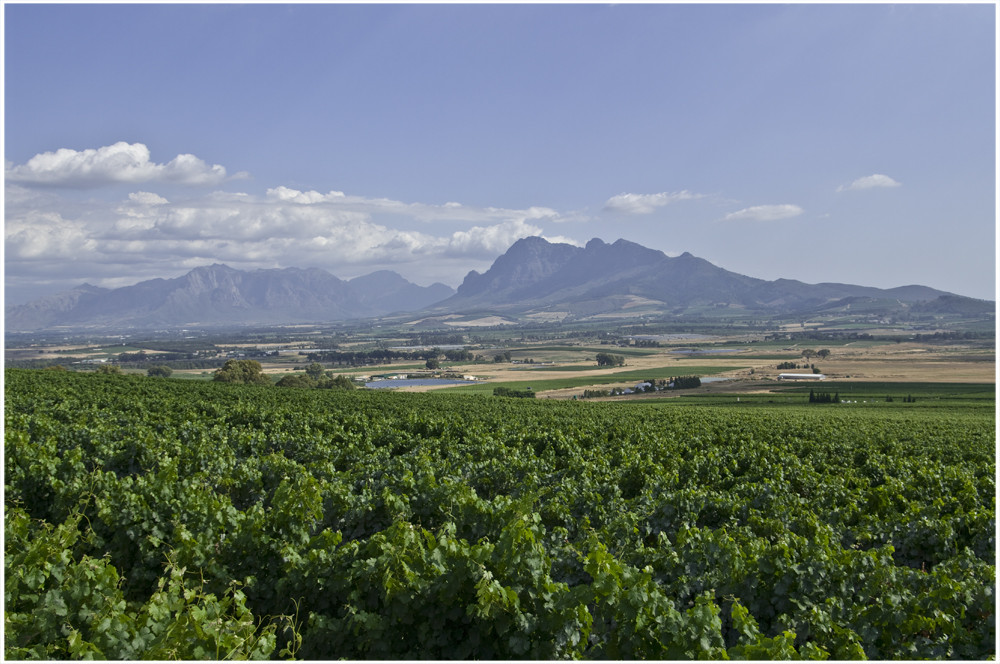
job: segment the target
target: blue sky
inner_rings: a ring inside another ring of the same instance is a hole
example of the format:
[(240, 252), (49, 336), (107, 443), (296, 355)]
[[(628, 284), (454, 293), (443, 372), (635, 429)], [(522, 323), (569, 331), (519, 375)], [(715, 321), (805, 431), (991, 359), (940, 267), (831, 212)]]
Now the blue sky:
[(87, 282), (113, 288), (219, 261), (238, 268), (321, 267), (344, 279), (387, 267), (422, 285), (439, 280), (456, 287), (469, 269), (484, 270), (519, 237), (534, 235), (582, 245), (591, 238), (625, 238), (673, 255), (688, 251), (727, 269), (757, 277), (843, 282), (886, 287), (916, 283), (995, 300), (996, 22), (993, 4), (891, 5), (504, 5), (87, 5), (5, 4), (5, 296), (10, 305)]

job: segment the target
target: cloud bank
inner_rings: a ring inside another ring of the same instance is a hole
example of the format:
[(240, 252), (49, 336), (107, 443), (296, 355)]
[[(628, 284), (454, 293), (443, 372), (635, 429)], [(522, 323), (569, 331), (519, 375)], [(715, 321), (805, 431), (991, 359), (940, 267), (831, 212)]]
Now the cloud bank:
[(511, 209), (470, 207), (455, 203), (434, 205), (357, 197), (334, 191), (325, 194), (277, 186), (261, 197), (245, 193), (216, 192), (177, 202), (150, 191), (135, 191), (112, 205), (74, 204), (50, 194), (7, 201), (5, 232), (6, 266), (9, 285), (43, 278), (53, 282), (62, 280), (66, 289), (84, 281), (110, 287), (129, 284), (148, 278), (175, 275), (199, 265), (221, 262), (243, 269), (278, 267), (321, 267), (344, 279), (379, 269), (394, 269), (419, 282), (453, 281), (472, 269), (482, 269), (518, 239), (536, 234), (557, 242), (576, 242), (560, 236), (547, 236), (538, 222), (558, 219), (558, 213), (548, 208)]
[[(221, 261), (242, 269), (281, 267), (320, 267), (345, 278), (380, 269), (401, 269), (410, 279), (454, 281), (470, 269), (482, 269), (518, 239), (532, 235), (545, 236), (543, 223), (565, 221), (557, 210), (545, 207), (518, 209), (467, 206), (457, 202), (434, 204), (355, 196), (335, 190), (325, 193), (275, 186), (261, 195), (239, 192), (194, 193), (185, 198), (175, 187), (167, 198), (156, 188), (171, 185), (217, 185), (247, 176), (244, 172), (230, 177), (222, 165), (211, 165), (191, 154), (182, 154), (163, 164), (153, 161), (146, 144), (121, 142), (83, 151), (64, 149), (37, 154), (22, 165), (5, 162), (5, 271), (8, 291), (44, 283), (69, 289), (84, 280), (111, 288), (155, 277), (175, 275), (197, 266)], [(134, 191), (117, 200), (81, 199), (72, 192), (124, 184), (137, 185)], [(551, 241), (576, 243), (562, 236), (547, 236)]]
[(651, 194), (622, 193), (607, 200), (603, 207), (605, 211), (629, 214), (648, 214), (653, 212), (658, 208), (679, 201), (700, 198), (701, 196), (684, 190), (683, 191), (670, 193), (666, 192)]
[(5, 177), (8, 182), (55, 187), (90, 188), (119, 183), (163, 182), (190, 185), (216, 185), (227, 179), (226, 169), (219, 165), (210, 165), (192, 154), (181, 154), (163, 165), (151, 161), (149, 148), (141, 143), (118, 142), (113, 145), (79, 151), (65, 148), (36, 155), (20, 166), (7, 164)]
[(793, 204), (782, 204), (778, 205), (765, 205), (749, 207), (728, 214), (723, 218), (727, 221), (771, 221), (792, 218), (800, 215), (805, 211), (800, 207)]
[(901, 186), (901, 183), (886, 175), (882, 174), (874, 174), (854, 180), (851, 184), (845, 186), (843, 185), (838, 187), (837, 192), (857, 190), (862, 190), (874, 188), (888, 188)]

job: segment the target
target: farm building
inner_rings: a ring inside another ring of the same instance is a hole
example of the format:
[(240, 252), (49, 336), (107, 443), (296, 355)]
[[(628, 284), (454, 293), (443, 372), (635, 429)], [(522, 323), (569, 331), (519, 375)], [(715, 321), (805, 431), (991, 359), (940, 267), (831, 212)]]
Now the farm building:
[(793, 373), (780, 373), (777, 380), (825, 380), (825, 375), (820, 373), (820, 374), (811, 373), (807, 374)]

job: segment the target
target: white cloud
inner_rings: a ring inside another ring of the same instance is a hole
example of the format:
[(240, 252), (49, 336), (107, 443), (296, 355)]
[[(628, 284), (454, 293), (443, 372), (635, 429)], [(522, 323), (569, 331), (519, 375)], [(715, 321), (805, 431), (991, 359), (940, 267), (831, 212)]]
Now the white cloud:
[(157, 205), (168, 204), (168, 200), (154, 193), (141, 191), (139, 192), (129, 193), (129, 200), (140, 205)]
[[(56, 151), (37, 154), (22, 165), (5, 164), (5, 177), (8, 182), (18, 182), (30, 185), (39, 185), (87, 188), (116, 183), (166, 182), (190, 185), (205, 185), (218, 184), (226, 179), (226, 169), (219, 165), (210, 165), (192, 154), (182, 154), (165, 164), (151, 162), (149, 149), (142, 143), (119, 142), (112, 145), (79, 151), (64, 148)], [(239, 173), (236, 177), (244, 177), (246, 173)]]
[(679, 201), (700, 198), (701, 196), (684, 190), (683, 191), (670, 193), (666, 192), (651, 194), (622, 193), (611, 198), (605, 203), (604, 210), (629, 214), (648, 214), (663, 206)]
[[(444, 279), (454, 284), (470, 269), (482, 269), (520, 237), (545, 234), (540, 222), (560, 219), (557, 211), (542, 207), (515, 209), (471, 207), (452, 202), (440, 205), (363, 198), (334, 191), (324, 194), (276, 186), (263, 196), (219, 191), (175, 202), (151, 191), (136, 191), (115, 205), (92, 200), (83, 205), (50, 192), (44, 210), (33, 197), (6, 202), (6, 274), (20, 284), (31, 274), (53, 280), (61, 277), (68, 288), (82, 281), (111, 286), (131, 275), (131, 283), (150, 278), (178, 275), (180, 268), (222, 261), (240, 269), (263, 267), (322, 267), (339, 276), (354, 276), (378, 269), (397, 269), (418, 282)], [(548, 237), (552, 241), (572, 241), (559, 237)]]
[(345, 196), (342, 192), (332, 191), (325, 195), (315, 191), (303, 192), (282, 186), (266, 190), (266, 195), (269, 200), (293, 202), (300, 204), (313, 204), (331, 200), (343, 200)]
[(877, 188), (898, 187), (902, 184), (887, 175), (881, 174), (874, 174), (857, 179), (850, 184), (845, 186), (838, 186), (837, 192)]
[[(446, 253), (453, 255), (473, 255), (486, 257), (499, 255), (504, 252), (518, 239), (531, 236), (543, 236), (543, 230), (539, 227), (527, 223), (523, 220), (518, 219), (495, 225), (484, 227), (477, 226), (464, 231), (458, 231), (453, 233), (446, 246)], [(551, 241), (566, 241), (556, 238), (547, 238)]]
[(791, 204), (782, 204), (780, 205), (765, 205), (749, 207), (727, 214), (724, 219), (728, 221), (769, 221), (785, 219), (795, 217), (805, 212), (801, 207)]
[(77, 220), (69, 220), (54, 212), (29, 211), (22, 216), (14, 218), (7, 217), (4, 224), (5, 242), (5, 261), (9, 266), (11, 262), (22, 261), (41, 261), (50, 266), (53, 262), (76, 260), (79, 256), (94, 252), (98, 247), (98, 241), (92, 237), (85, 224)]
[(407, 203), (385, 198), (369, 198), (347, 195), (339, 191), (331, 191), (325, 194), (315, 191), (300, 191), (283, 186), (267, 189), (266, 196), (269, 201), (289, 202), (305, 206), (319, 206), (342, 212), (352, 212), (373, 215), (394, 215), (425, 222), (496, 223), (517, 220), (525, 221), (534, 220), (560, 221), (560, 213), (553, 209), (535, 206), (524, 209), (514, 209), (466, 206), (456, 202), (447, 202), (441, 205), (421, 203)]

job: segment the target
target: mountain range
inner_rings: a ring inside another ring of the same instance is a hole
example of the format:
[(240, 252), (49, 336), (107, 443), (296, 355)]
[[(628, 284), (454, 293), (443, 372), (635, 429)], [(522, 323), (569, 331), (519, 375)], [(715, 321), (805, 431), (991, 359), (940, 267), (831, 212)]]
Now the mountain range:
[(471, 272), (457, 290), (455, 295), (433, 307), (445, 311), (487, 310), (516, 313), (567, 311), (576, 314), (606, 312), (639, 307), (680, 314), (707, 307), (734, 307), (766, 314), (782, 314), (811, 311), (841, 304), (852, 298), (884, 300), (907, 304), (930, 301), (952, 294), (924, 286), (912, 285), (886, 289), (838, 283), (809, 284), (789, 279), (768, 281), (731, 272), (686, 252), (676, 257), (621, 239), (611, 244), (595, 238), (582, 248), (564, 244), (554, 244), (536, 236), (519, 240), (483, 274)]
[(483, 273), (470, 272), (456, 291), (440, 282), (423, 288), (388, 270), (344, 281), (323, 270), (295, 268), (241, 271), (219, 264), (197, 268), (175, 279), (154, 279), (123, 288), (105, 289), (85, 284), (70, 291), (5, 309), (7, 330), (32, 331), (55, 328), (136, 328), (242, 324), (278, 324), (325, 322), (395, 315), (393, 319), (478, 314), (565, 320), (595, 316), (641, 314), (676, 315), (697, 314), (721, 308), (766, 316), (851, 311), (868, 311), (976, 314), (993, 312), (993, 303), (915, 285), (886, 289), (838, 283), (808, 284), (787, 278), (769, 281), (734, 273), (688, 253), (675, 257), (622, 239), (610, 244), (594, 238), (584, 248), (533, 237), (519, 239)]
[(233, 324), (283, 324), (330, 321), (376, 317), (399, 311), (423, 308), (454, 293), (454, 289), (441, 283), (423, 287), (413, 284), (393, 271), (380, 271), (345, 281), (321, 269), (265, 269), (243, 271), (219, 264), (195, 268), (179, 278), (150, 280), (122, 288), (106, 289), (84, 284), (72, 290), (5, 309), (6, 330), (31, 331), (55, 328), (166, 328), (202, 325), (217, 326)]

